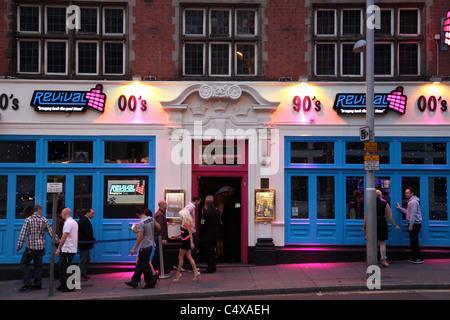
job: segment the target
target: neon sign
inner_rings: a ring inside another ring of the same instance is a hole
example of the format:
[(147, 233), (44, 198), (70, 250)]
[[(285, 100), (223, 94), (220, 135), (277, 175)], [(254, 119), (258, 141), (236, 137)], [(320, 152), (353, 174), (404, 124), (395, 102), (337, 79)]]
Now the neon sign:
[(48, 90), (35, 90), (31, 99), (30, 106), (34, 107), (36, 112), (85, 112), (88, 108), (92, 108), (100, 112), (104, 111), (106, 99), (106, 95), (102, 93), (103, 86), (99, 84), (94, 88), (89, 91), (70, 91)]
[(442, 97), (437, 98), (436, 96), (431, 96), (427, 99), (424, 95), (420, 96), (417, 103), (419, 112), (424, 112), (428, 109), (429, 112), (436, 112), (439, 103), (442, 106), (440, 108), (442, 112), (444, 112), (448, 110), (448, 104), (446, 100), (442, 99)]
[(443, 25), (444, 39), (444, 43), (450, 46), (450, 9), (447, 13), (447, 17), (444, 21)]
[(137, 107), (140, 106), (140, 110), (142, 111), (146, 111), (147, 109), (147, 102), (144, 98), (143, 100), (141, 95), (138, 99), (135, 95), (131, 95), (128, 99), (125, 95), (121, 95), (118, 100), (118, 106), (119, 110), (123, 112), (128, 108), (132, 112), (136, 111)]
[(314, 103), (314, 110), (318, 112), (322, 111), (321, 110), (321, 104), (319, 100), (317, 100), (315, 96), (311, 99), (309, 96), (305, 96), (302, 100), (299, 96), (295, 96), (293, 99), (293, 109), (295, 112), (299, 112), (303, 105), (303, 110), (306, 112), (310, 111)]
[[(402, 114), (405, 113), (407, 97), (403, 95), (403, 87), (399, 87), (387, 94), (382, 94), (376, 93), (374, 96), (374, 110), (375, 114), (386, 114), (390, 108), (391, 109)], [(337, 94), (335, 100), (333, 108), (338, 114), (366, 114), (366, 94), (344, 93), (342, 94)]]

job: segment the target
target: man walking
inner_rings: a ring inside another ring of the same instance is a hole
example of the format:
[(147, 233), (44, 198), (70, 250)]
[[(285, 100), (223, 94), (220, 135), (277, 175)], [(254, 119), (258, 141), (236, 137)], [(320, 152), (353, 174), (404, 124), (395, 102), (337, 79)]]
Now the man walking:
[(56, 256), (60, 257), (58, 265), (59, 265), (60, 279), (60, 286), (56, 289), (59, 291), (66, 292), (76, 290), (67, 288), (67, 281), (69, 277), (67, 271), (68, 267), (72, 264), (72, 261), (77, 252), (78, 234), (78, 225), (75, 221), (71, 216), (71, 208), (64, 208), (61, 213), (61, 217), (65, 220), (63, 228), (63, 233), (62, 237), (55, 254)]
[[(38, 205), (33, 207), (33, 213), (30, 217), (26, 218), (22, 227), (18, 240), (16, 251), (20, 251), (27, 239), (28, 240), (25, 246), (25, 250), (22, 255), (20, 265), (22, 273), (22, 277), (23, 285), (20, 289), (21, 293), (30, 289), (38, 290), (41, 289), (42, 271), (42, 260), (45, 250), (45, 232), (51, 237), (52, 235), (52, 230), (48, 221), (46, 218), (42, 217), (42, 207)], [(33, 285), (31, 282), (29, 267), (32, 260), (34, 260), (34, 276)], [(59, 242), (59, 237), (55, 234), (55, 242)]]
[(159, 210), (155, 214), (155, 221), (159, 224), (161, 228), (159, 231), (155, 231), (156, 248), (152, 263), (155, 269), (159, 270), (160, 275), (162, 272), (160, 264), (159, 238), (159, 235), (161, 235), (162, 246), (162, 253), (164, 265), (164, 271), (169, 272), (168, 266), (165, 259), (166, 257), (165, 249), (165, 245), (168, 239), (168, 231), (166, 215), (167, 203), (164, 199), (158, 203)]
[[(95, 213), (93, 209), (84, 209), (82, 217), (78, 220), (78, 247), (80, 255), (80, 260), (79, 264), (81, 273), (81, 281), (86, 281), (90, 278), (87, 276), (87, 272), (90, 262), (90, 251), (94, 245), (95, 239), (93, 235), (93, 229), (91, 221), (94, 217)], [(82, 243), (87, 242), (89, 243)]]
[(408, 222), (408, 228), (410, 240), (410, 244), (412, 257), (407, 261), (417, 264), (421, 264), (424, 262), (422, 256), (419, 244), (419, 235), (421, 227), (422, 215), (421, 216), (420, 200), (415, 194), (414, 190), (411, 188), (407, 188), (405, 191), (405, 196), (407, 200), (407, 209), (402, 208), (397, 202), (396, 208), (406, 214), (406, 219)]

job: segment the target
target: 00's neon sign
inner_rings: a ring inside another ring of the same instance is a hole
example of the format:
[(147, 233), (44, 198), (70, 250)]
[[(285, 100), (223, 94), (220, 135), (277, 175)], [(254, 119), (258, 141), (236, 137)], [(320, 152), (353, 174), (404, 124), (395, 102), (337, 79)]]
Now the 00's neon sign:
[(140, 96), (138, 99), (135, 95), (131, 95), (128, 99), (125, 95), (121, 95), (118, 100), (118, 106), (119, 110), (123, 112), (128, 108), (128, 110), (133, 112), (137, 110), (138, 106), (142, 112), (147, 110), (147, 101)]
[(428, 109), (429, 112), (434, 112), (437, 110), (439, 103), (441, 106), (440, 108), (442, 112), (448, 111), (448, 104), (446, 100), (442, 99), (442, 97), (437, 98), (436, 96), (431, 96), (427, 99), (424, 95), (420, 96), (417, 103), (418, 105), (418, 109), (420, 112), (424, 112)]

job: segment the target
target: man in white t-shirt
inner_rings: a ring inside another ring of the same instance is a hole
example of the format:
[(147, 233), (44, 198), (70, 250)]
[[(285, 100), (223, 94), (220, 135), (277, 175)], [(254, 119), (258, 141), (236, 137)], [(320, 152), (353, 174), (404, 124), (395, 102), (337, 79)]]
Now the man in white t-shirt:
[(68, 289), (67, 282), (69, 275), (67, 272), (67, 269), (72, 263), (73, 258), (77, 252), (78, 236), (78, 225), (75, 220), (71, 216), (71, 208), (64, 208), (61, 213), (61, 217), (65, 220), (63, 228), (63, 232), (61, 240), (56, 251), (55, 255), (60, 257), (59, 262), (60, 281), (60, 285), (57, 290), (65, 292), (74, 290)]

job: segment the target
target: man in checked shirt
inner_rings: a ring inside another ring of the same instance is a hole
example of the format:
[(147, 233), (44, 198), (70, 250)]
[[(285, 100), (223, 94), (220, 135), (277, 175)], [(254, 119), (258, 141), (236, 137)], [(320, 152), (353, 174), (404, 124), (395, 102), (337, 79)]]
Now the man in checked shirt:
[[(45, 252), (45, 232), (51, 237), (52, 235), (52, 230), (50, 224), (46, 218), (42, 217), (42, 207), (38, 205), (33, 207), (33, 214), (25, 220), (20, 233), (17, 245), (16, 251), (20, 251), (27, 239), (27, 240), (20, 264), (22, 275), (23, 286), (20, 289), (21, 292), (27, 291), (28, 289), (41, 290), (42, 268), (42, 258)], [(31, 284), (31, 280), (29, 268), (32, 259), (34, 262), (34, 277), (33, 284)], [(55, 242), (59, 242), (59, 237), (55, 234)]]

